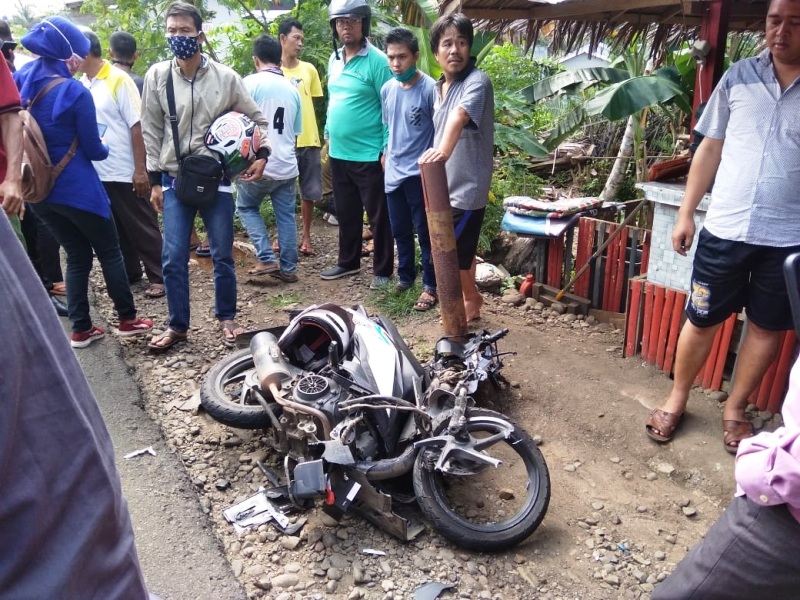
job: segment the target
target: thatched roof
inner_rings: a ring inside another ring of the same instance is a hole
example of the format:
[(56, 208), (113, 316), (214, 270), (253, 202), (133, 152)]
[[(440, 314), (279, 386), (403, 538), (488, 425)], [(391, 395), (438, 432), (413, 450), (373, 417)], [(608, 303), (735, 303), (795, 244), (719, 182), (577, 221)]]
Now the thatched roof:
[[(613, 35), (618, 44), (625, 44), (637, 33), (647, 31), (653, 36), (654, 46), (662, 48), (673, 41), (696, 38), (704, 12), (708, 10), (710, 0), (440, 0), (439, 13), (462, 12), (475, 21), (478, 27), (532, 46), (543, 32), (552, 29), (553, 44), (567, 52), (588, 41), (593, 49), (601, 41)], [(729, 31), (763, 31), (768, 0), (729, 0), (730, 7)]]

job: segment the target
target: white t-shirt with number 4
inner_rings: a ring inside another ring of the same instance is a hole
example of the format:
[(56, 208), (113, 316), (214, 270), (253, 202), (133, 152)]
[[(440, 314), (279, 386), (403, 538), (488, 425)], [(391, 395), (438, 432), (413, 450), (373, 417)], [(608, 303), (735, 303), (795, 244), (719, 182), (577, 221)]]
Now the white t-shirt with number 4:
[(300, 134), (302, 125), (300, 96), (294, 85), (281, 74), (270, 71), (261, 71), (244, 78), (245, 86), (259, 106), (264, 116), (269, 122), (269, 140), (271, 148), (271, 154), (264, 173), (265, 177), (275, 180), (284, 180), (298, 176), (298, 169), (295, 151), (296, 136)]

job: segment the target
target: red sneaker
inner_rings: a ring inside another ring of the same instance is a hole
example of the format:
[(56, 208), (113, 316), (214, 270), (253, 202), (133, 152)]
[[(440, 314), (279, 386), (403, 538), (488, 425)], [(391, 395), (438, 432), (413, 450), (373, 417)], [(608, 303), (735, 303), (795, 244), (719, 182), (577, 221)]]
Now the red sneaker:
[(104, 338), (105, 332), (103, 329), (96, 326), (93, 326), (90, 330), (83, 332), (71, 334), (70, 343), (73, 348), (83, 348), (88, 346), (95, 341)]
[(153, 329), (153, 321), (147, 319), (137, 318), (138, 319), (127, 321), (122, 321), (117, 329), (117, 335), (125, 337), (138, 335), (148, 333)]

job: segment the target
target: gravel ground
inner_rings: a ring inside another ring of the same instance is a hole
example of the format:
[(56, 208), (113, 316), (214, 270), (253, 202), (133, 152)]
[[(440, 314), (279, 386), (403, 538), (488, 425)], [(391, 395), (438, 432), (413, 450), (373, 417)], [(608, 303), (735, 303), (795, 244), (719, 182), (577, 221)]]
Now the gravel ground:
[[(249, 496), (266, 482), (255, 462), (263, 461), (281, 471), (282, 458), (268, 451), (258, 431), (232, 430), (213, 421), (199, 409), (199, 387), (211, 364), (226, 354), (213, 313), (210, 262), (191, 260), (192, 325), (189, 343), (163, 356), (148, 355), (145, 340), (105, 340), (102, 344), (119, 344), (144, 397), (145, 410), (160, 427), (169, 448), (181, 459), (234, 572), (251, 598), (298, 599), (412, 599), (417, 588), (430, 580), (455, 585), (440, 598), (583, 600), (647, 597), (720, 514), (733, 492), (732, 460), (723, 450), (719, 428), (721, 406), (700, 391), (693, 393), (690, 416), (674, 442), (663, 447), (650, 443), (643, 434), (644, 418), (670, 388), (665, 375), (621, 356), (622, 333), (609, 324), (557, 313), (528, 301), (487, 295), (482, 325), (488, 329), (513, 328), (501, 349), (518, 351), (507, 359), (506, 376), (512, 379), (511, 396), (500, 407), (541, 440), (554, 485), (548, 517), (531, 538), (510, 552), (495, 555), (461, 551), (429, 530), (411, 543), (401, 543), (352, 513), (338, 523), (317, 509), (298, 516), (309, 520), (296, 536), (285, 536), (267, 524), (239, 539), (221, 516), (221, 510)], [(240, 323), (250, 329), (286, 323), (287, 310), (322, 300), (370, 305), (369, 273), (332, 282), (320, 281), (318, 271), (334, 262), (335, 229), (318, 220), (314, 230), (315, 256), (301, 259), (299, 283), (258, 286), (247, 283), (244, 273), (251, 260), (246, 253), (238, 253)], [(439, 329), (437, 310), (395, 321), (407, 341), (418, 356), (430, 352)], [(135, 287), (141, 315), (165, 322), (166, 302), (146, 299)], [(114, 321), (96, 269), (93, 275), (99, 313)], [(767, 427), (775, 426), (777, 417), (753, 414)]]

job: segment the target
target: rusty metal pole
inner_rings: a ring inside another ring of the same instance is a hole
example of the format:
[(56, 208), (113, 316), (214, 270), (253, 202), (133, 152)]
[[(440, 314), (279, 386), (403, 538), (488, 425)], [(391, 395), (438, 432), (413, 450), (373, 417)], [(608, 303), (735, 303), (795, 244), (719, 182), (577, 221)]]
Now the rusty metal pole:
[(431, 246), (432, 258), (436, 275), (437, 291), (441, 308), (443, 334), (450, 336), (465, 335), (468, 331), (460, 278), (455, 236), (450, 203), (445, 165), (443, 161), (419, 164), (420, 168)]

